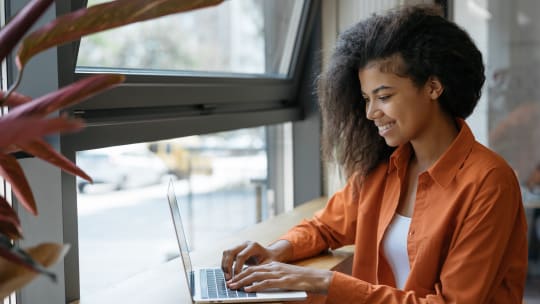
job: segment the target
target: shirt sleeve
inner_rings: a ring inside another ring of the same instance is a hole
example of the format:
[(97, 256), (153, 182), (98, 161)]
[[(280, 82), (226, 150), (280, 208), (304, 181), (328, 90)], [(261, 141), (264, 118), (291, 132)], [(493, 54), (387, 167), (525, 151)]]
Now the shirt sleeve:
[(302, 259), (316, 255), (329, 248), (333, 249), (354, 243), (355, 235), (357, 208), (358, 210), (358, 194), (360, 183), (357, 175), (353, 175), (343, 189), (335, 194), (328, 202), (324, 209), (317, 212), (312, 219), (303, 221), (298, 225), (289, 230), (281, 239), (289, 241), (293, 248), (293, 255), (292, 260)]
[[(436, 292), (420, 298), (415, 291), (405, 291), (383, 285), (375, 285), (335, 271), (328, 292), (327, 303), (487, 303), (495, 298), (494, 290), (505, 283), (509, 290), (520, 290), (515, 286), (523, 285), (525, 265), (512, 265), (508, 260), (513, 260), (526, 262), (526, 228), (524, 224), (520, 193), (515, 179), (499, 172), (491, 172), (485, 179), (468, 211), (468, 215), (458, 228), (457, 235), (449, 250), (448, 255), (441, 269), (440, 282), (433, 288)], [(521, 293), (506, 294), (502, 297), (506, 303), (521, 303)], [(506, 283), (501, 281), (511, 271), (515, 272)], [(518, 259), (509, 257), (518, 255)]]
[(417, 296), (414, 291), (404, 291), (385, 285), (378, 285), (372, 284), (339, 272), (334, 272), (326, 300), (326, 304), (351, 303), (384, 303), (388, 304), (399, 303), (417, 304), (424, 303), (455, 303), (450, 301), (445, 301), (444, 297), (441, 293), (440, 286), (436, 286), (437, 293), (432, 295), (428, 295), (422, 298)]

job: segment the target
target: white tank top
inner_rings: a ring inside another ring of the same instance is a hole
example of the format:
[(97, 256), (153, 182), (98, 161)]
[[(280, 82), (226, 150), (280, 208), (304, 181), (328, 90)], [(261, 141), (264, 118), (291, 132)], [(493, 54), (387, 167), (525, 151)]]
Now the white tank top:
[(386, 231), (383, 239), (384, 253), (387, 260), (393, 272), (396, 282), (396, 287), (402, 290), (404, 286), (410, 271), (407, 247), (407, 239), (411, 218), (400, 215), (396, 213), (393, 218), (392, 221)]

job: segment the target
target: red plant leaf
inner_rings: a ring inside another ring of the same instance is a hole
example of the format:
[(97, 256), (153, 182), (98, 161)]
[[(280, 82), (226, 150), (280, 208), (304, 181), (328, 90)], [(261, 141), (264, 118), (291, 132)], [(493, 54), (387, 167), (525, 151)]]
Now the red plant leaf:
[(123, 75), (108, 74), (104, 75), (96, 75), (85, 78), (48, 94), (16, 107), (5, 116), (17, 117), (32, 115), (39, 115), (44, 116), (64, 107), (74, 104), (112, 87), (124, 81), (125, 77)]
[(4, 216), (5, 215), (0, 215), (0, 231), (10, 238), (11, 239), (17, 240), (22, 238), (22, 231), (17, 229), (18, 227), (13, 224), (10, 220), (11, 219)]
[(18, 216), (15, 212), (12, 207), (5, 199), (5, 198), (0, 196), (0, 231), (6, 235), (11, 239), (18, 239), (22, 237), (22, 230), (20, 222)]
[(53, 147), (43, 140), (39, 139), (31, 142), (19, 145), (21, 149), (28, 153), (40, 158), (62, 169), (67, 172), (92, 182), (92, 178), (85, 173), (85, 172), (64, 156), (56, 151)]
[(37, 209), (34, 197), (30, 187), (22, 169), (14, 156), (8, 155), (0, 154), (0, 175), (4, 177), (11, 185), (14, 193), (17, 197), (22, 205), (29, 211), (33, 214), (37, 216)]
[[(8, 98), (8, 99), (0, 103), (3, 106), (15, 107), (26, 103), (32, 100), (32, 98), (16, 92), (11, 92)], [(6, 92), (0, 91), (0, 100), (4, 100), (3, 99), (6, 94)]]
[(73, 119), (69, 119), (65, 117), (59, 117), (47, 119), (36, 117), (29, 117), (15, 118), (8, 115), (0, 117), (0, 130), (2, 130), (2, 136), (0, 136), (0, 153), (11, 153), (17, 151), (12, 149), (18, 145), (22, 144), (41, 138), (46, 135), (60, 133), (77, 131), (84, 127), (82, 120)]
[(0, 32), (0, 57), (2, 61), (10, 52), (28, 30), (42, 14), (43, 14), (53, 1), (54, 0), (33, 0), (25, 6), (16, 16), (12, 18), (9, 22)]
[(38, 53), (51, 47), (75, 40), (82, 36), (133, 23), (172, 14), (218, 4), (224, 0), (193, 0), (189, 1), (171, 0), (116, 0), (83, 9), (61, 16), (33, 32), (24, 39), (18, 53), (16, 60), (17, 65), (21, 70), (31, 57)]

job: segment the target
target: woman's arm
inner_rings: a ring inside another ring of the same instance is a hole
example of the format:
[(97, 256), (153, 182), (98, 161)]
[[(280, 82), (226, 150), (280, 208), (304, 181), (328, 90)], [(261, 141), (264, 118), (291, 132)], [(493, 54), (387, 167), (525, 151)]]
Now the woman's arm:
[(356, 234), (356, 226), (358, 214), (359, 200), (360, 189), (362, 185), (358, 175), (354, 175), (349, 180), (346, 186), (331, 197), (324, 209), (316, 213), (312, 219), (303, 221), (298, 225), (294, 227), (279, 239), (288, 241), (292, 247), (292, 258), (287, 261), (292, 261), (306, 258), (314, 256), (329, 248), (333, 249), (354, 243)]
[[(233, 272), (238, 275), (244, 265), (259, 265), (269, 263), (273, 261), (282, 262), (288, 262), (316, 255), (329, 248), (337, 248), (354, 242), (358, 200), (358, 182), (353, 176), (342, 190), (336, 193), (329, 201), (324, 209), (316, 213), (312, 220), (305, 220), (293, 228), (284, 236), (269, 246), (263, 246), (255, 242), (247, 242), (223, 252), (222, 267), (227, 279), (231, 279)], [(251, 268), (253, 271), (266, 268)], [(331, 271), (325, 274), (329, 279)], [(320, 279), (321, 274), (314, 275)], [(317, 289), (322, 289), (318, 285)]]

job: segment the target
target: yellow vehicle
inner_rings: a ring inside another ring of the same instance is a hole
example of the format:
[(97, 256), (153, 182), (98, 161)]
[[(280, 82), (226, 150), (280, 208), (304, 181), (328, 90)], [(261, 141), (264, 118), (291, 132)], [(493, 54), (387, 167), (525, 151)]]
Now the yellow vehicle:
[(157, 155), (161, 159), (162, 159), (168, 168), (170, 173), (181, 179), (185, 178), (192, 174), (211, 175), (213, 171), (212, 164), (212, 158), (209, 156), (201, 154), (199, 150), (186, 148), (185, 142), (181, 139), (173, 139), (171, 140), (167, 140), (155, 142), (149, 144), (149, 149)]

